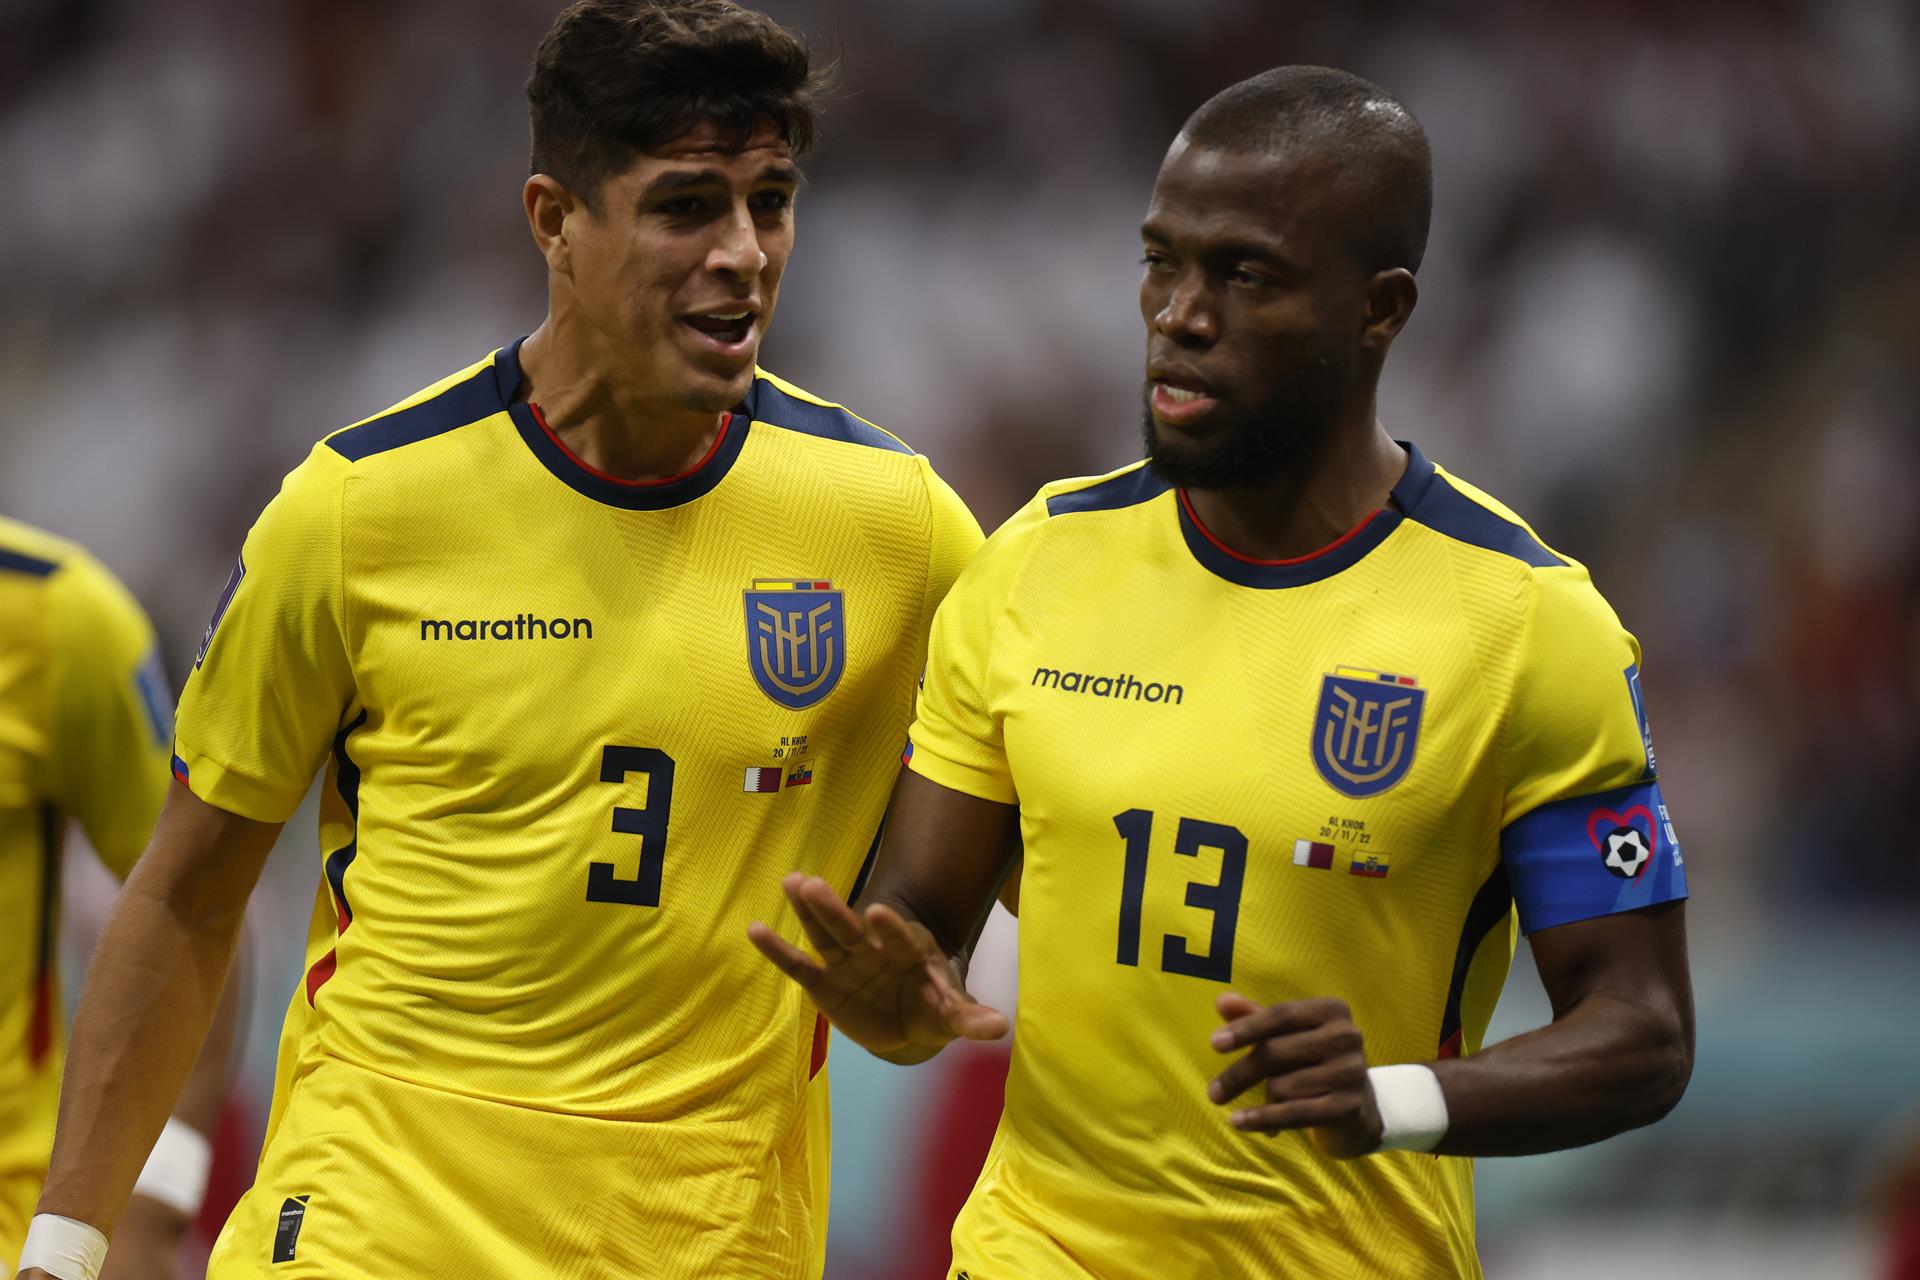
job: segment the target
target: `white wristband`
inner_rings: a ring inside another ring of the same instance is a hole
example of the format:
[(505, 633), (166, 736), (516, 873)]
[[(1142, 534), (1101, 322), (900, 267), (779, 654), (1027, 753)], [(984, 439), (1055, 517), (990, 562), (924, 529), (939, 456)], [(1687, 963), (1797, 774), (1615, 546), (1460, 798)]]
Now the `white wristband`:
[(1445, 1097), (1437, 1077), (1430, 1067), (1419, 1063), (1369, 1068), (1368, 1075), (1383, 1124), (1383, 1136), (1378, 1150), (1430, 1151), (1446, 1133), (1449, 1121)]
[(108, 1240), (99, 1230), (78, 1220), (50, 1214), (36, 1214), (31, 1220), (19, 1265), (21, 1271), (37, 1267), (59, 1280), (98, 1280), (108, 1249)]
[(170, 1118), (151, 1151), (133, 1190), (133, 1194), (147, 1197), (171, 1208), (190, 1218), (198, 1215), (205, 1195), (212, 1158), (212, 1149), (208, 1139), (182, 1120)]

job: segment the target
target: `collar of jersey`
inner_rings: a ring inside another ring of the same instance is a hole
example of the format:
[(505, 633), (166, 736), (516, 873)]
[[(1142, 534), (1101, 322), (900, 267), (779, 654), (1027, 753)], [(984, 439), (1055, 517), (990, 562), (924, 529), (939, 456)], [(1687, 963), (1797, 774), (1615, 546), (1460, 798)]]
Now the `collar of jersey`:
[(1406, 471), (1391, 491), (1392, 505), (1375, 512), (1366, 522), (1324, 550), (1296, 560), (1281, 562), (1259, 562), (1239, 557), (1219, 547), (1195, 521), (1177, 492), (1174, 503), (1184, 540), (1192, 555), (1213, 574), (1242, 586), (1269, 589), (1304, 586), (1327, 579), (1355, 565), (1388, 538), (1423, 500), (1434, 480), (1435, 468), (1414, 444), (1400, 440), (1409, 457)]
[(737, 408), (722, 428), (721, 439), (706, 460), (691, 472), (661, 482), (625, 482), (592, 470), (569, 454), (537, 421), (528, 403), (517, 398), (522, 376), (519, 355), (524, 336), (495, 354), (494, 375), (501, 402), (530, 451), (549, 471), (580, 494), (605, 504), (632, 510), (664, 510), (688, 503), (714, 490), (738, 458), (750, 429), (751, 414), (747, 403)]

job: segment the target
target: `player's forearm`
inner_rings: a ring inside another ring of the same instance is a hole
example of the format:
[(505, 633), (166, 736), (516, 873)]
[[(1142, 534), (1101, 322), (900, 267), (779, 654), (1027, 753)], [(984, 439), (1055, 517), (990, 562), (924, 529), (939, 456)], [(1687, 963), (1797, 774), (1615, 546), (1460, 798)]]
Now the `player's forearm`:
[(855, 909), (882, 902), (927, 929), (946, 953), (964, 965), (988, 917), (996, 895), (1018, 857), (1018, 808), (955, 792), (903, 768), (887, 816), (884, 839), (871, 878)]
[(128, 881), (99, 940), (75, 1020), (61, 1096), (55, 1150), (39, 1211), (86, 1221), (109, 1235), (193, 1065), (218, 1006), (241, 923), (244, 899), (191, 891), (144, 866)]
[(1469, 1156), (1514, 1156), (1544, 1153), (1589, 1144), (1659, 1120), (1680, 1100), (1691, 1074), (1693, 1053), (1691, 1027), (1680, 1013), (1597, 993), (1568, 1010), (1548, 1026), (1508, 1040), (1470, 1057), (1433, 1063), (1447, 1101), (1447, 1133), (1434, 1151), (1441, 1154)]

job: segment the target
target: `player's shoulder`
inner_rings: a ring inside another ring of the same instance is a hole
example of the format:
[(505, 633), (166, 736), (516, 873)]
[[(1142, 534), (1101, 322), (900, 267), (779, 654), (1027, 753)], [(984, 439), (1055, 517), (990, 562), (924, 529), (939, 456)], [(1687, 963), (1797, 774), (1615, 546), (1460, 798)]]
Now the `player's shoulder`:
[(117, 608), (132, 601), (130, 595), (111, 570), (79, 542), (12, 518), (0, 516), (0, 575), (48, 584), (60, 598), (90, 602), (103, 601)]
[[(346, 464), (359, 464), (491, 419), (506, 411), (519, 382), (517, 345), (499, 350), (425, 387), (380, 412), (324, 436), (315, 448)], [(510, 378), (514, 386), (502, 385)]]
[(793, 433), (801, 437), (863, 447), (885, 453), (914, 457), (917, 452), (902, 439), (842, 405), (819, 396), (765, 370), (756, 368), (754, 381), (742, 407), (752, 423)]
[(271, 509), (283, 520), (330, 529), (349, 477), (385, 477), (402, 486), (414, 479), (417, 468), (391, 468), (393, 460), (414, 456), (412, 446), (449, 438), (452, 434), (505, 414), (519, 380), (516, 343), (496, 350), (481, 359), (420, 389), (386, 409), (322, 436), (284, 478)]
[(51, 642), (58, 648), (73, 648), (125, 635), (139, 641), (149, 637), (152, 629), (145, 613), (126, 586), (84, 544), (0, 515), (0, 580), (44, 588), (41, 607)]
[(1410, 460), (1407, 474), (1393, 494), (1409, 521), (1448, 540), (1468, 558), (1498, 557), (1514, 571), (1531, 573), (1577, 567), (1576, 562), (1547, 545), (1529, 523), (1508, 506), (1459, 476), (1427, 460), (1417, 448), (1409, 446)]
[[(1621, 630), (1619, 619), (1593, 583), (1585, 564), (1547, 544), (1526, 520), (1501, 501), (1444, 468), (1425, 462), (1416, 449), (1409, 480), (1394, 492), (1405, 499), (1407, 519), (1432, 534), (1441, 535), (1462, 561), (1483, 573), (1482, 581), (1504, 583), (1535, 636), (1566, 634), (1613, 635)], [(1423, 477), (1413, 475), (1423, 465), (1431, 473)]]
[(79, 544), (24, 522), (0, 515), (0, 573), (17, 579), (42, 580), (50, 578), (66, 564), (85, 554)]
[(1061, 546), (1049, 539), (1064, 533), (1072, 543), (1074, 534), (1091, 533), (1098, 538), (1107, 532), (1089, 513), (1120, 513), (1139, 506), (1171, 490), (1142, 460), (1103, 475), (1071, 477), (1049, 482), (993, 532), (975, 561), (983, 572), (1014, 574), (1044, 545)]
[(1172, 486), (1141, 460), (1102, 475), (1065, 478), (1043, 485), (1030, 505), (1033, 520), (1040, 523), (1060, 517), (1100, 512), (1121, 512), (1144, 505), (1169, 492)]

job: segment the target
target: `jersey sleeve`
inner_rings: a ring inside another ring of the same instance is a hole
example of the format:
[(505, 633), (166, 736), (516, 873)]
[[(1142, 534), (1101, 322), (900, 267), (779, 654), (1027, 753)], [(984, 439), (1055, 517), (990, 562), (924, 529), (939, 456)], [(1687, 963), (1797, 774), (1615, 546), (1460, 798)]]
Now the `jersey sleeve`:
[(1018, 802), (1004, 750), (1001, 721), (994, 704), (995, 646), (1006, 604), (1046, 511), (1038, 498), (999, 529), (960, 574), (938, 609), (932, 628), (927, 665), (908, 742), (906, 764), (911, 770), (949, 789), (1001, 803)]
[(1526, 632), (1509, 721), (1501, 853), (1525, 933), (1688, 897), (1681, 850), (1659, 786), (1640, 686), (1639, 645), (1576, 565), (1540, 571), (1534, 610)]
[(935, 613), (961, 573), (979, 551), (984, 541), (981, 529), (966, 504), (924, 458), (931, 511), (931, 534), (922, 630), (927, 630)]
[(354, 695), (344, 619), (341, 542), (346, 459), (319, 445), (304, 463), (290, 474), (249, 533), (209, 625), (182, 697), (175, 731), (174, 772), (198, 797), (217, 807), (257, 821), (285, 822), (299, 805)]
[(96, 854), (122, 879), (129, 873), (149, 839), (168, 784), (167, 764), (171, 730), (171, 696), (148, 618), (122, 584), (90, 556), (80, 552), (67, 561), (49, 583), (48, 610), (52, 726), (51, 781), (55, 801), (78, 820)]

